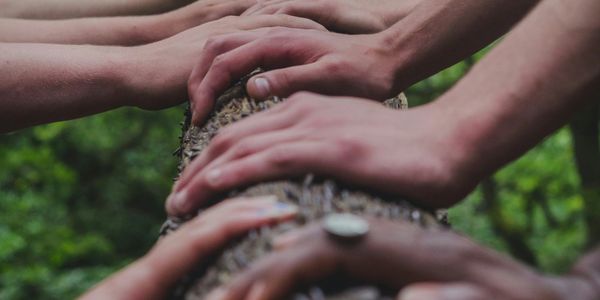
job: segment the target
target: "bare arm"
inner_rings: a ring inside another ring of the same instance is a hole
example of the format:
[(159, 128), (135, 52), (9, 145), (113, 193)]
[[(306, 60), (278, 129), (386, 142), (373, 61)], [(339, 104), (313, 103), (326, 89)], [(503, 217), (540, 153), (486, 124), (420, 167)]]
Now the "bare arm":
[(161, 41), (142, 46), (132, 47), (22, 43), (0, 43), (0, 133), (42, 123), (75, 118), (96, 113), (123, 106), (135, 106), (147, 109), (159, 109), (177, 104), (186, 100), (186, 84), (193, 66), (197, 61), (197, 53), (202, 50), (207, 39), (214, 35), (230, 32), (235, 32), (267, 26), (285, 26), (309, 29), (324, 29), (321, 25), (310, 20), (286, 15), (264, 15), (245, 17), (228, 17), (198, 26)]
[(207, 1), (199, 1), (179, 9), (167, 13), (145, 16), (106, 17), (84, 18), (61, 20), (31, 20), (7, 18), (0, 18), (0, 42), (29, 43), (85, 44), (104, 45), (139, 45), (154, 42), (171, 36), (192, 27), (230, 15), (238, 15), (255, 2), (255, 0), (222, 0), (217, 4), (213, 4)]
[[(262, 99), (270, 95), (287, 96), (301, 90), (333, 95), (355, 96), (376, 99), (388, 99), (413, 84), (464, 58), (487, 45), (507, 31), (536, 4), (537, 0), (510, 1), (494, 0), (424, 0), (399, 22), (383, 32), (365, 35), (353, 35), (286, 29), (267, 29), (216, 38), (200, 56), (200, 63), (196, 68), (190, 81), (190, 91), (196, 91), (191, 95), (194, 106), (194, 123), (202, 122), (216, 97), (228, 86), (231, 79), (240, 78), (260, 66), (273, 70), (257, 75), (249, 80), (247, 86), (251, 96)], [(324, 77), (318, 74), (329, 74)]]
[[(350, 98), (335, 98), (299, 93), (275, 110), (265, 112), (262, 118), (249, 117), (223, 130), (185, 172), (177, 184), (167, 206), (171, 214), (184, 214), (199, 206), (214, 193), (262, 180), (269, 180), (312, 172), (334, 176), (343, 181), (409, 197), (425, 205), (436, 207), (450, 206), (459, 201), (472, 190), (481, 179), (523, 153), (566, 122), (574, 111), (582, 108), (584, 101), (594, 99), (598, 92), (600, 75), (600, 2), (593, 0), (577, 1), (547, 0), (541, 4), (449, 92), (433, 103), (403, 112), (391, 112), (377, 104)], [(368, 76), (378, 78), (376, 71)], [(349, 137), (348, 132), (357, 133)]]
[(60, 19), (105, 16), (140, 15), (162, 13), (189, 4), (193, 0), (129, 0), (125, 1), (119, 0), (105, 0), (101, 1), (87, 0), (47, 0), (43, 1), (31, 0), (0, 0), (0, 17), (11, 18), (40, 19)]
[(439, 99), (439, 104), (444, 106), (450, 119), (456, 120), (456, 134), (454, 138), (462, 143), (464, 158), (464, 170), (476, 170), (472, 176), (479, 179), (519, 156), (536, 144), (547, 135), (566, 123), (575, 111), (581, 109), (586, 101), (597, 101), (600, 84), (600, 19), (596, 18), (600, 11), (600, 2), (591, 0), (574, 2), (559, 0), (546, 0), (521, 24), (450, 91)]
[(123, 71), (129, 63), (124, 54), (124, 47), (67, 46), (43, 44), (0, 44), (0, 62), (2, 66), (0, 74), (0, 132), (7, 132), (24, 127), (53, 121), (69, 119), (100, 112), (122, 106), (127, 100), (127, 86), (126, 77)]

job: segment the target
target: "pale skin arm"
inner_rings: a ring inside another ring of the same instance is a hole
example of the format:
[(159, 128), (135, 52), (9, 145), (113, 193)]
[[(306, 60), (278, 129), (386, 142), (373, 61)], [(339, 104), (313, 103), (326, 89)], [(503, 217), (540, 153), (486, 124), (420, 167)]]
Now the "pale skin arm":
[(600, 10), (600, 2), (591, 0), (572, 2), (557, 0), (546, 0), (478, 64), (450, 91), (431, 104), (402, 112), (391, 112), (375, 103), (346, 98), (331, 98), (308, 94), (293, 95), (288, 101), (258, 117), (250, 117), (224, 129), (184, 173), (167, 202), (167, 209), (172, 214), (184, 214), (201, 205), (215, 193), (256, 181), (271, 180), (312, 172), (333, 176), (347, 182), (409, 197), (422, 204), (432, 207), (448, 207), (461, 200), (483, 178), (532, 147), (555, 129), (566, 123), (572, 113), (597, 96), (600, 76), (600, 20), (596, 17)]
[(13, 18), (40, 19), (60, 19), (105, 16), (138, 15), (161, 13), (189, 4), (193, 0), (129, 0), (125, 1), (119, 0), (105, 0), (101, 1), (87, 0), (47, 0), (43, 1), (31, 0), (0, 0), (0, 17)]
[(216, 34), (246, 30), (267, 26), (286, 26), (302, 28), (323, 29), (322, 26), (310, 20), (284, 15), (264, 15), (245, 17), (226, 17), (191, 29), (164, 40), (151, 44), (135, 47), (44, 44), (26, 43), (0, 43), (0, 133), (6, 132), (33, 125), (75, 118), (101, 112), (123, 106), (134, 106), (146, 109), (159, 109), (182, 103), (186, 98), (186, 84), (193, 65), (197, 62), (197, 54), (202, 50), (207, 39)]
[(239, 15), (250, 6), (255, 3), (255, 0), (230, 0), (217, 3), (206, 1), (198, 1), (179, 9), (161, 14), (140, 16), (80, 18), (63, 20), (33, 20), (6, 18), (0, 18), (0, 42), (27, 43), (89, 44), (98, 45), (139, 45), (154, 42), (169, 37), (189, 28), (230, 15)]

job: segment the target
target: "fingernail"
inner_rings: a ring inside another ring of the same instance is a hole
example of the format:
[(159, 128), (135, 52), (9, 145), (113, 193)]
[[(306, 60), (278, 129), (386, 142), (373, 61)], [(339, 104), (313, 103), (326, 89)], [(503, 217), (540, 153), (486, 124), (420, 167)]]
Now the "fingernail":
[(444, 287), (439, 290), (439, 300), (454, 300), (471, 299), (478, 298), (476, 291), (466, 286), (460, 285)]
[(398, 300), (439, 300), (439, 294), (437, 291), (429, 289), (419, 288), (406, 288), (404, 289), (403, 289), (398, 298)]
[(176, 193), (169, 196), (169, 198), (172, 202), (174, 207), (181, 212), (185, 212), (187, 201), (187, 190), (183, 190), (181, 191)]
[(281, 202), (276, 202), (268, 208), (259, 209), (258, 214), (265, 217), (270, 218), (274, 218), (278, 219), (284, 217), (296, 214), (298, 210), (298, 207), (294, 205)]
[(222, 300), (226, 299), (226, 290), (222, 288), (217, 288), (219, 289), (214, 290), (207, 295), (206, 299), (209, 300)]
[(270, 86), (268, 80), (262, 77), (257, 77), (259, 78), (254, 79), (254, 84), (256, 88), (257, 94), (256, 96), (259, 98), (267, 98), (270, 94)]
[(300, 235), (298, 231), (291, 231), (283, 234), (279, 236), (276, 236), (273, 240), (272, 245), (275, 250), (282, 250), (294, 244), (298, 241)]
[(215, 186), (218, 184), (221, 177), (222, 173), (220, 169), (215, 169), (208, 171), (206, 177), (207, 181), (211, 186)]
[(260, 300), (265, 298), (264, 294), (266, 290), (266, 286), (263, 282), (254, 283), (245, 299), (246, 300)]

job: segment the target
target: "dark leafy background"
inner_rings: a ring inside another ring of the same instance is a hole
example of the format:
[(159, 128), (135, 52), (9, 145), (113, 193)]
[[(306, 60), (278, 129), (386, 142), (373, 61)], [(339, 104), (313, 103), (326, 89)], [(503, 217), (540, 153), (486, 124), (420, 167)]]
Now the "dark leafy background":
[[(103, 278), (145, 253), (155, 240), (159, 226), (164, 219), (163, 202), (169, 191), (176, 168), (176, 160), (171, 154), (177, 146), (182, 116), (182, 106), (158, 112), (146, 112), (130, 108), (122, 109), (83, 119), (35, 127), (0, 137), (0, 299), (62, 299), (75, 297)], [(526, 155), (488, 179), (461, 204), (450, 210), (450, 219), (454, 227), (482, 243), (507, 253), (546, 272), (558, 273), (566, 269), (592, 240), (587, 235), (589, 225), (584, 219), (594, 217), (591, 201), (598, 193), (599, 172), (584, 173), (585, 188), (581, 187), (582, 174), (576, 169), (572, 130), (564, 127)], [(455, 83), (482, 54), (452, 67), (410, 88), (407, 92), (411, 107), (432, 100)], [(599, 157), (597, 140), (598, 119), (593, 119), (578, 129), (593, 133), (583, 142), (585, 161), (591, 163)]]

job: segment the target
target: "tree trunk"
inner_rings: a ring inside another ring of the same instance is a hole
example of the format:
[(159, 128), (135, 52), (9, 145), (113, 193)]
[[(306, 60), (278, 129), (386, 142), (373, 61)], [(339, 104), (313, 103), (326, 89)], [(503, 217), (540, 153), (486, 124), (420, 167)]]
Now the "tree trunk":
[[(402, 198), (381, 195), (374, 191), (358, 190), (351, 187), (336, 184), (334, 180), (327, 178), (318, 178), (308, 174), (302, 179), (295, 179), (257, 184), (244, 189), (230, 192), (227, 196), (244, 195), (242, 196), (276, 195), (282, 201), (294, 203), (300, 207), (299, 216), (294, 220), (287, 223), (252, 231), (242, 239), (231, 243), (225, 250), (214, 257), (208, 265), (198, 266), (197, 271), (183, 279), (175, 289), (173, 298), (204, 299), (209, 291), (227, 282), (234, 275), (262, 256), (269, 252), (272, 237), (287, 230), (301, 226), (306, 223), (321, 219), (324, 215), (334, 212), (349, 212), (385, 218), (407, 220), (419, 224), (424, 227), (441, 226), (436, 218), (444, 218), (444, 213), (437, 217), (430, 212), (417, 208)], [(275, 105), (283, 100), (275, 97), (265, 102), (257, 102), (247, 97), (242, 83), (238, 83), (219, 98), (215, 106), (215, 110), (203, 127), (190, 126), (189, 110), (183, 125), (183, 134), (181, 138), (181, 147), (176, 153), (180, 159), (179, 171), (183, 170), (206, 146), (219, 129), (242, 118)], [(330, 280), (318, 284), (296, 294), (290, 299), (392, 299), (392, 294), (379, 287), (364, 285), (351, 285)], [(406, 109), (406, 99), (402, 96), (386, 101), (387, 106), (396, 109)], [(160, 233), (167, 234), (178, 227), (184, 220), (168, 219)]]

